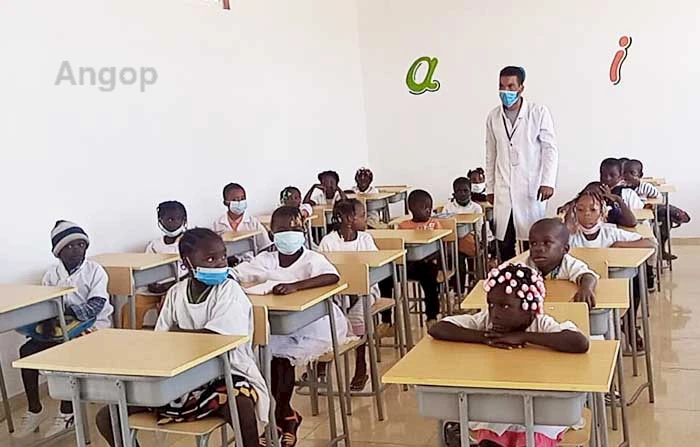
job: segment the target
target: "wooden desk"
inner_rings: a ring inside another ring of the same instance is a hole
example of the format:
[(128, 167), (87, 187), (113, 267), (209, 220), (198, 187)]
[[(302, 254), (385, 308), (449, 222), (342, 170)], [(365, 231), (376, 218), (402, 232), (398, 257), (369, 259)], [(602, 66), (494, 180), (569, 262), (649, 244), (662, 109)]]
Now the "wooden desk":
[(344, 252), (323, 252), (324, 256), (333, 264), (365, 264), (371, 267), (381, 267), (405, 256), (406, 250), (380, 250), (378, 251)]
[[(109, 278), (108, 291), (111, 297), (126, 296), (128, 300), (130, 312), (130, 327), (136, 328), (136, 313), (135, 294), (137, 288), (146, 286), (150, 284), (171, 279), (177, 279), (179, 275), (178, 262), (181, 258), (176, 254), (128, 253), (111, 253), (92, 256), (92, 260), (100, 264), (107, 272)], [(115, 328), (121, 324), (121, 307), (113, 300), (114, 309), (113, 321)]]
[(314, 228), (322, 228), (324, 233), (326, 228), (330, 223), (331, 219), (330, 219), (333, 209), (333, 205), (324, 205), (320, 206), (313, 206), (313, 215), (318, 216), (318, 218), (313, 220), (310, 225)]
[(404, 214), (408, 214), (407, 197), (411, 187), (407, 185), (385, 185), (376, 187), (381, 192), (392, 193), (392, 196), (388, 198), (388, 203), (397, 203), (403, 201), (404, 203)]
[(642, 238), (654, 240), (655, 238), (653, 230), (649, 225), (643, 224), (638, 224), (635, 228), (619, 226), (620, 228), (626, 231), (635, 233), (639, 234)]
[(640, 209), (631, 209), (631, 210), (635, 217), (637, 221), (645, 221), (649, 220), (649, 221), (654, 219), (654, 214), (652, 210), (644, 208)]
[(389, 199), (395, 196), (395, 194), (390, 192), (380, 192), (378, 193), (373, 193), (369, 194), (363, 193), (351, 194), (347, 194), (347, 198), (354, 198), (360, 201), (365, 206), (367, 213), (374, 212), (380, 213), (381, 219), (384, 223), (388, 223), (390, 219)]
[[(503, 350), (483, 345), (440, 341), (426, 337), (402, 358), (382, 378), (384, 383), (415, 385), (420, 410), (424, 416), (445, 420), (457, 420), (461, 423), (462, 445), (468, 445), (468, 425), (470, 419), (488, 421), (483, 414), (507, 414), (515, 419), (513, 396), (517, 396), (523, 400), (521, 421), (512, 421), (527, 426), (527, 447), (534, 447), (534, 424), (569, 425), (580, 413), (586, 392), (594, 392), (594, 406), (598, 411), (602, 445), (607, 446), (607, 424), (603, 394), (609, 390), (619, 349), (619, 341), (591, 341), (589, 351), (584, 354), (567, 354), (532, 346), (523, 349)], [(537, 404), (538, 412), (533, 411)]]
[(248, 252), (253, 252), (253, 255), (257, 255), (259, 247), (257, 247), (256, 236), (262, 234), (262, 230), (247, 230), (243, 231), (227, 232), (222, 234), (222, 238), (226, 246), (227, 252), (227, 256), (238, 256)]
[(666, 184), (666, 180), (665, 178), (655, 177), (644, 177), (643, 176), (642, 181), (650, 183), (657, 186), (660, 185)]
[(452, 231), (443, 229), (439, 230), (367, 230), (374, 238), (386, 239), (384, 238), (401, 238), (407, 246), (414, 245), (422, 245), (434, 243), (439, 240), (452, 233)]
[[(67, 334), (63, 310), (63, 297), (77, 290), (73, 287), (53, 287), (33, 285), (9, 284), (0, 284), (0, 333), (11, 331), (21, 327), (48, 319), (58, 317), (64, 338)], [(14, 431), (14, 426), (1, 361), (0, 363), (0, 393), (2, 398), (7, 426), (10, 433)]]
[(676, 188), (674, 185), (670, 184), (661, 184), (663, 185), (658, 185), (657, 188), (660, 192), (664, 194), (673, 193), (677, 192)]
[[(224, 376), (229, 393), (234, 393), (229, 352), (247, 341), (248, 337), (206, 334), (103, 329), (14, 362), (13, 367), (39, 370), (44, 372), (48, 379), (50, 395), (56, 399), (73, 400), (76, 425), (77, 446), (85, 446), (83, 418), (80, 402), (109, 402), (112, 411), (118, 411), (121, 418), (121, 429), (122, 441), (126, 447), (131, 446), (127, 412), (127, 405), (153, 407), (162, 406), (192, 389), (199, 384)], [(240, 431), (234, 400), (230, 400), (230, 410), (238, 446), (242, 446)]]
[(651, 205), (655, 207), (656, 207), (663, 204), (663, 200), (664, 199), (656, 197), (658, 198), (648, 198), (645, 200), (644, 201), (646, 205)]
[[(603, 309), (625, 309), (629, 308), (629, 281), (622, 279), (599, 279), (596, 289), (596, 308)], [(578, 289), (577, 285), (571, 281), (563, 280), (545, 280), (546, 295), (545, 300), (545, 304), (554, 303), (564, 303), (572, 301)], [(461, 304), (461, 309), (482, 309), (486, 308), (486, 293), (483, 288), (484, 280), (478, 282)]]
[[(349, 286), (345, 283), (340, 282), (334, 285), (300, 291), (289, 295), (248, 295), (254, 306), (267, 306), (269, 312), (268, 316), (271, 335), (290, 335), (301, 328), (328, 316), (332, 341), (334, 362), (340, 407), (340, 412), (343, 429), (343, 434), (339, 437), (335, 431), (335, 424), (331, 424), (331, 440), (337, 440), (348, 439), (349, 428), (346, 410), (346, 402), (344, 398), (344, 384), (340, 370), (339, 346), (333, 314), (333, 307), (332, 298), (346, 290)], [(330, 384), (327, 394), (330, 400), (329, 405), (329, 413), (334, 406), (333, 401), (335, 394)], [(334, 413), (330, 417), (335, 418)]]

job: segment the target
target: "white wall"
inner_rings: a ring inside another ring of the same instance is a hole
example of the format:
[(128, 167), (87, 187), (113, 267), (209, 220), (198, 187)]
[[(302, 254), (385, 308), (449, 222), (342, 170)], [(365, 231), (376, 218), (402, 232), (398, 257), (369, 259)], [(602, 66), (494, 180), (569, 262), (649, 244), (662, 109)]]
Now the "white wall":
[[(187, 206), (191, 225), (208, 226), (223, 210), (221, 188), (230, 180), (246, 185), (252, 213), (271, 211), (277, 203), (279, 190), (290, 183), (306, 189), (321, 169), (335, 169), (348, 181), (357, 167), (367, 164), (367, 151), (356, 3), (319, 0), (296, 0), (292, 2), (234, 1), (229, 13), (199, 0), (72, 0), (37, 3), (11, 0), (0, 0), (0, 47), (3, 61), (0, 70), (0, 187), (3, 211), (0, 223), (1, 282), (37, 282), (46, 266), (55, 261), (51, 256), (49, 233), (56, 219), (65, 218), (81, 223), (92, 237), (91, 252), (142, 250), (147, 240), (158, 235), (154, 208), (161, 200), (178, 199)], [(76, 66), (155, 66), (160, 76), (156, 84), (141, 94), (135, 87), (118, 87), (108, 94), (93, 87), (53, 85), (63, 59)], [(13, 333), (0, 336), (0, 353), (13, 395), (21, 389), (17, 373), (10, 368), (22, 338)]]
[[(497, 104), (498, 72), (504, 65), (523, 65), (527, 72), (525, 97), (550, 107), (558, 133), (560, 150), (560, 170), (554, 206), (568, 200), (589, 181), (597, 179), (599, 161), (608, 156), (628, 156), (643, 160), (647, 174), (668, 177), (679, 189), (671, 201), (685, 208), (697, 219), (676, 232), (675, 236), (700, 236), (700, 203), (696, 199), (700, 186), (697, 134), (700, 124), (695, 84), (700, 77), (700, 63), (694, 47), (700, 40), (700, 5), (690, 0), (623, 0), (612, 2), (561, 2), (557, 0), (483, 2), (444, 0), (428, 4), (418, 0), (361, 0), (359, 18), (366, 102), (370, 164), (382, 181), (405, 182), (428, 189), (439, 199), (450, 197), (452, 180), (470, 168), (484, 165), (484, 117)], [(435, 77), (441, 84), (440, 91), (416, 96), (409, 94), (404, 81), (408, 68), (417, 57), (425, 55), (440, 58)], [(613, 87), (607, 75), (620, 35), (632, 35), (633, 42), (623, 69), (622, 84)]]

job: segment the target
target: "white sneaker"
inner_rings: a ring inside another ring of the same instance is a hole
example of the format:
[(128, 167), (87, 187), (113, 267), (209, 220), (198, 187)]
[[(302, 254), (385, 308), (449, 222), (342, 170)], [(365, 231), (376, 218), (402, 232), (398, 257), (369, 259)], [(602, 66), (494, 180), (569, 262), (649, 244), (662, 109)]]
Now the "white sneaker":
[(60, 412), (55, 416), (52, 424), (46, 433), (45, 432), (44, 438), (49, 438), (54, 436), (57, 434), (69, 429), (73, 428), (75, 424), (74, 414), (65, 414)]
[(41, 423), (45, 417), (45, 412), (42, 408), (42, 411), (38, 413), (34, 413), (27, 410), (21, 419), (19, 425), (12, 434), (13, 438), (21, 439), (26, 437), (37, 431)]

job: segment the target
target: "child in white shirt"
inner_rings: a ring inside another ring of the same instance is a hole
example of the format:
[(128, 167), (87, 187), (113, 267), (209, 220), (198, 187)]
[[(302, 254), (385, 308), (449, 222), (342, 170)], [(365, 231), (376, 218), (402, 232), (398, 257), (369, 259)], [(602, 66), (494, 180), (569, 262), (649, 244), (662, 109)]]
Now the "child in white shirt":
[[(335, 229), (323, 238), (319, 245), (319, 251), (323, 252), (346, 251), (374, 251), (378, 250), (371, 235), (365, 231), (367, 226), (365, 209), (362, 203), (354, 198), (349, 200), (337, 202), (334, 207), (332, 220)], [(350, 391), (361, 391), (369, 379), (365, 356), (365, 345), (357, 347), (355, 373), (350, 384)], [(361, 337), (366, 333), (362, 300), (358, 300), (349, 307), (347, 316), (354, 334)], [(370, 306), (372, 306), (381, 295), (379, 285), (373, 285), (370, 291)]]
[[(327, 286), (337, 283), (340, 278), (335, 268), (323, 255), (304, 248), (305, 239), (303, 221), (298, 207), (280, 207), (272, 214), (271, 224), (274, 242), (278, 252), (262, 252), (251, 261), (239, 264), (233, 271), (240, 281), (245, 283), (270, 281), (277, 282), (272, 289), (272, 294), (285, 295), (308, 289)], [(324, 317), (289, 335), (271, 335), (269, 347), (273, 355), (272, 366), (272, 387), (276, 404), (276, 419), (278, 428), (282, 431), (282, 447), (293, 446), (296, 442), (298, 428), (302, 420), (301, 415), (291, 407), (291, 399), (293, 394), (295, 379), (294, 367), (312, 362), (325, 353), (332, 350), (332, 341), (328, 317)], [(345, 316), (337, 306), (332, 304), (338, 343), (343, 344), (349, 340), (349, 325)]]
[(632, 188), (625, 188), (625, 183), (622, 174), (622, 164), (620, 160), (615, 158), (607, 158), (601, 162), (600, 169), (600, 181), (609, 187), (613, 194), (619, 195), (629, 209), (640, 209), (644, 207), (644, 203)]
[[(475, 315), (463, 315), (447, 317), (429, 329), (429, 334), (436, 339), (461, 342), (486, 344), (494, 347), (508, 349), (524, 347), (528, 344), (538, 345), (562, 352), (573, 353), (586, 353), (589, 348), (588, 338), (570, 321), (560, 323), (542, 312), (546, 293), (543, 278), (534, 270), (524, 265), (504, 264), (490, 272), (484, 287), (487, 293), (488, 308)], [(477, 443), (507, 447), (515, 447), (525, 445), (525, 427), (517, 424), (471, 422), (469, 428), (474, 431)], [(569, 427), (535, 425), (535, 444), (539, 447), (555, 447), (561, 435)]]
[(347, 198), (344, 191), (339, 186), (340, 181), (338, 173), (334, 171), (323, 171), (317, 175), (319, 183), (313, 185), (309, 190), (305, 196), (303, 202), (313, 206), (332, 205), (337, 201), (342, 199), (343, 200)]
[[(163, 308), (156, 324), (156, 331), (180, 331), (253, 337), (253, 315), (251, 302), (231, 275), (227, 264), (226, 249), (222, 239), (211, 230), (203, 228), (195, 228), (184, 233), (179, 242), (179, 251), (184, 262), (192, 276), (179, 282), (168, 291)], [(236, 402), (244, 447), (258, 447), (260, 441), (258, 420), (263, 427), (268, 421), (270, 400), (265, 382), (257, 365), (250, 340), (230, 353)], [(224, 378), (220, 378), (188, 393), (163, 407), (156, 409), (160, 423), (193, 421), (215, 414), (231, 422)], [(114, 445), (108, 408), (104, 407), (97, 414), (97, 424), (100, 432), (110, 445)], [(144, 408), (130, 407), (129, 414), (148, 411)]]
[(645, 201), (650, 198), (658, 198), (660, 195), (660, 191), (650, 183), (644, 182), (641, 180), (644, 175), (643, 170), (643, 165), (641, 161), (633, 159), (624, 164), (623, 173), (623, 177), (626, 185), (632, 187), (639, 197)]
[[(109, 295), (107, 291), (108, 279), (106, 271), (98, 264), (91, 260), (85, 258), (90, 241), (85, 231), (74, 223), (62, 220), (57, 222), (51, 233), (52, 253), (61, 261), (47, 270), (42, 280), (42, 285), (58, 287), (75, 287), (76, 291), (64, 296), (64, 312), (68, 321), (76, 324), (68, 324), (69, 333), (72, 326), (83, 328), (85, 334), (98, 329), (112, 327), (111, 319), (113, 308), (109, 301)], [(38, 380), (39, 372), (35, 370), (22, 369), (21, 374), (28, 405), (28, 409), (12, 437), (25, 438), (38, 429), (44, 415), (44, 411), (40, 400)], [(31, 338), (19, 349), (20, 359), (29, 356), (58, 345), (62, 341), (53, 341), (51, 334), (55, 334), (56, 320), (51, 320), (42, 325), (41, 333), (46, 339)], [(71, 401), (63, 401), (51, 426), (45, 434), (46, 439), (74, 426), (73, 408)]]
[(578, 302), (586, 302), (590, 308), (595, 308), (595, 289), (597, 285), (598, 275), (594, 272), (582, 261), (577, 259), (569, 254), (569, 232), (567, 227), (560, 219), (550, 218), (537, 221), (532, 226), (529, 233), (529, 240), (530, 248), (527, 263), (528, 267), (532, 268), (545, 278), (550, 279), (568, 280), (578, 285), (578, 291), (573, 299)]
[[(377, 194), (380, 192), (376, 187), (372, 186), (373, 174), (371, 170), (363, 167), (358, 169), (355, 175), (355, 184), (352, 188), (351, 191), (356, 194)], [(367, 223), (370, 228), (375, 228), (379, 229), (383, 228), (387, 228), (387, 225), (381, 221), (379, 211), (376, 210), (367, 212)]]
[[(272, 244), (267, 230), (257, 218), (248, 214), (247, 209), (246, 191), (242, 186), (236, 183), (228, 183), (223, 190), (223, 203), (228, 211), (213, 223), (213, 231), (220, 235), (227, 232), (238, 231), (254, 231), (258, 230), (262, 232), (255, 236), (255, 241), (258, 251), (267, 250)], [(252, 259), (254, 255), (251, 250), (238, 256), (233, 256), (229, 257), (229, 264), (234, 265), (240, 261), (244, 261)]]

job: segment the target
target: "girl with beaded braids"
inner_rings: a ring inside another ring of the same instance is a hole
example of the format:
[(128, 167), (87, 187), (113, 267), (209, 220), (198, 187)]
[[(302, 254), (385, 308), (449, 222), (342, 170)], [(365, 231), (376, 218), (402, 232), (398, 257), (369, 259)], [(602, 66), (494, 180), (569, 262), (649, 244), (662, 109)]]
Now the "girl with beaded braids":
[[(589, 347), (588, 338), (570, 321), (560, 323), (550, 316), (544, 314), (543, 302), (546, 294), (543, 279), (535, 270), (522, 264), (505, 263), (490, 271), (484, 287), (487, 293), (488, 308), (475, 315), (457, 315), (445, 318), (428, 330), (429, 334), (436, 339), (461, 342), (486, 344), (493, 347), (505, 349), (522, 348), (530, 343), (569, 353), (585, 353)], [(479, 447), (515, 447), (525, 445), (525, 427), (517, 424), (473, 422), (469, 424)], [(555, 447), (560, 436), (569, 427), (535, 425), (535, 444), (539, 447)], [(447, 445), (453, 445), (452, 440), (459, 439), (459, 423), (447, 422), (444, 427)]]

